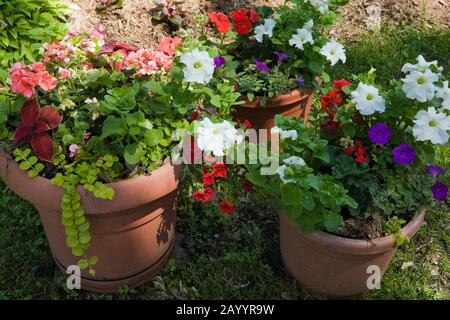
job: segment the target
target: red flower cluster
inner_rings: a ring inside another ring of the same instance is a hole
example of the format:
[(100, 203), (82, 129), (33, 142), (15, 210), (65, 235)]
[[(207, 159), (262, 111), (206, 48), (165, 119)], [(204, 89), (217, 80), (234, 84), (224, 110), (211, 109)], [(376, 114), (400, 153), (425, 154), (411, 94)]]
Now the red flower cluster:
[(51, 106), (47, 106), (41, 109), (36, 98), (34, 98), (25, 102), (20, 111), (22, 121), (14, 133), (13, 140), (15, 144), (18, 144), (25, 141), (30, 142), (33, 149), (38, 157), (43, 160), (50, 161), (54, 154), (54, 149), (52, 137), (48, 133), (49, 130), (54, 129), (61, 123), (62, 117), (58, 110)]
[(320, 98), (322, 109), (328, 111), (328, 119), (321, 124), (321, 130), (327, 132), (331, 136), (336, 135), (340, 126), (340, 121), (335, 119), (335, 114), (338, 110), (338, 106), (340, 106), (344, 101), (344, 93), (341, 88), (352, 84), (348, 80), (342, 79), (333, 82), (333, 86), (336, 90), (331, 90), (325, 95)]
[[(212, 172), (210, 168), (206, 168), (203, 172), (202, 178), (202, 182), (205, 187), (203, 191), (198, 190), (193, 193), (193, 198), (197, 201), (204, 203), (211, 199), (213, 197), (214, 193), (213, 189), (210, 187), (216, 183), (216, 178), (225, 178), (228, 174), (226, 166), (224, 163), (215, 163), (212, 167)], [(231, 214), (235, 212), (235, 208), (233, 203), (228, 201), (220, 201), (218, 206), (223, 214)]]
[(342, 87), (347, 86), (352, 84), (348, 80), (342, 79), (343, 80), (334, 81), (333, 84), (334, 88), (335, 86), (335, 90), (330, 90), (327, 95), (321, 97), (320, 99), (322, 107), (322, 110), (331, 109), (331, 110), (335, 108), (343, 103), (343, 94)]
[(54, 89), (57, 85), (57, 80), (46, 71), (45, 70), (45, 65), (41, 62), (36, 62), (27, 66), (22, 63), (17, 63), (13, 64), (10, 70), (11, 91), (15, 93), (21, 93), (24, 97), (29, 98), (35, 93), (35, 89), (38, 85), (42, 90), (47, 91)]
[(230, 22), (228, 18), (225, 14), (221, 13), (217, 13), (213, 12), (214, 13), (209, 13), (207, 14), (212, 23), (216, 26), (218, 32), (221, 33), (226, 33), (229, 31), (230, 27)]
[(366, 154), (366, 152), (368, 149), (367, 147), (363, 147), (362, 143), (360, 140), (356, 139), (354, 145), (349, 147), (345, 148), (345, 152), (350, 155), (354, 156), (356, 164), (357, 163), (366, 163), (370, 160), (369, 159)]
[(248, 12), (245, 9), (241, 8), (231, 12), (231, 14), (234, 24), (234, 30), (240, 34), (240, 35), (244, 35), (249, 33), (254, 23), (258, 21), (260, 17), (258, 13), (251, 8)]

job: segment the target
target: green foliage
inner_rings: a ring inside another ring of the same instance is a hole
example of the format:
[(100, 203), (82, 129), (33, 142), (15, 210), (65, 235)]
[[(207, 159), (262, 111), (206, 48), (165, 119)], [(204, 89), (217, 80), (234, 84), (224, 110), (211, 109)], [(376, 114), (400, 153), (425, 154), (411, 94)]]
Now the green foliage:
[[(35, 60), (38, 55), (41, 44), (63, 36), (66, 28), (63, 10), (67, 7), (58, 0), (0, 0), (0, 67), (8, 67), (12, 61), (26, 60), (31, 62)], [(0, 79), (6, 79), (0, 75)]]
[(36, 156), (31, 155), (31, 149), (27, 148), (23, 150), (16, 148), (13, 152), (14, 158), (15, 156), (15, 161), (19, 164), (19, 168), (24, 171), (27, 171), (28, 176), (31, 178), (38, 176), (45, 168), (44, 164), (40, 163)]
[(404, 244), (409, 242), (410, 238), (402, 233), (401, 229), (406, 223), (406, 221), (396, 216), (395, 216), (386, 221), (382, 221), (383, 227), (383, 228), (388, 234), (392, 234), (394, 238), (394, 242), (397, 247)]

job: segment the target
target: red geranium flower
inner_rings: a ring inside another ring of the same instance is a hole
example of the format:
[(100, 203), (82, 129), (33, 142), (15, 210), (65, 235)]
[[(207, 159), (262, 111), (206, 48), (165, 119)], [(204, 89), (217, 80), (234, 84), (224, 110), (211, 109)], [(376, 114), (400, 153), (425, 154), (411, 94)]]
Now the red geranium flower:
[(214, 176), (212, 173), (209, 173), (207, 172), (203, 174), (202, 179), (202, 183), (205, 185), (210, 185), (214, 184), (215, 181)]
[(341, 90), (342, 87), (348, 86), (352, 84), (352, 83), (345, 79), (340, 79), (342, 80), (338, 80), (333, 82), (333, 86), (338, 90)]
[(253, 190), (253, 185), (249, 180), (245, 180), (243, 184), (243, 189), (247, 192), (249, 192)]
[(235, 31), (239, 33), (240, 35), (244, 35), (249, 33), (253, 25), (251, 18), (243, 8), (240, 8), (230, 13), (232, 17), (234, 23), (234, 27)]
[(253, 23), (257, 22), (260, 18), (260, 17), (259, 13), (253, 10), (253, 8), (250, 8), (249, 12), (250, 18)]
[(222, 202), (220, 202), (219, 207), (222, 213), (227, 215), (235, 212), (235, 208), (233, 203), (226, 201)]
[(18, 144), (22, 142), (31, 142), (31, 146), (38, 157), (43, 160), (50, 161), (54, 154), (54, 149), (52, 137), (46, 132), (57, 127), (62, 122), (62, 116), (56, 108), (49, 106), (47, 106), (41, 109), (37, 100), (36, 97), (25, 102), (20, 111), (22, 122), (16, 130), (13, 137), (14, 144)]
[(225, 164), (223, 163), (215, 163), (212, 168), (214, 173), (214, 176), (217, 177), (226, 177), (227, 175), (227, 169)]
[(245, 126), (248, 128), (252, 128), (252, 125), (250, 121), (246, 119), (245, 121), (244, 119)]
[(328, 109), (341, 105), (343, 102), (342, 92), (339, 90), (330, 90), (327, 95), (322, 96), (320, 99), (322, 107), (322, 110)]
[(221, 13), (216, 13), (212, 12), (214, 13), (209, 13), (207, 14), (211, 21), (216, 27), (218, 32), (221, 33), (226, 33), (229, 31), (230, 27), (230, 22), (228, 18), (225, 14)]
[(212, 196), (213, 193), (211, 188), (205, 188), (204, 191), (197, 191), (193, 193), (193, 197), (196, 201), (200, 201), (204, 203), (209, 200)]

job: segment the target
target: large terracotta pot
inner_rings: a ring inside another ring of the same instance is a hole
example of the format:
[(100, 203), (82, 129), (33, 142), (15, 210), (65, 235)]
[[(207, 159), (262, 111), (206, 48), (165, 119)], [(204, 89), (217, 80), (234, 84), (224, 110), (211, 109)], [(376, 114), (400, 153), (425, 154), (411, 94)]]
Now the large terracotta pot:
[(271, 129), (275, 124), (275, 115), (279, 114), (288, 117), (304, 118), (306, 121), (310, 112), (313, 101), (314, 91), (312, 88), (307, 90), (294, 90), (286, 94), (267, 99), (267, 102), (265, 106), (260, 106), (260, 97), (255, 97), (251, 102), (244, 98), (245, 102), (244, 104), (234, 107), (234, 117), (240, 121), (249, 120), (252, 124), (253, 128), (258, 129)]
[[(297, 280), (304, 287), (314, 293), (325, 296), (342, 298), (360, 295), (368, 292), (367, 279), (372, 275), (373, 271), (368, 272), (368, 267), (374, 265), (379, 267), (382, 277), (397, 250), (392, 235), (368, 241), (364, 240), (356, 240), (340, 237), (321, 231), (315, 231), (309, 234), (302, 233), (297, 224), (281, 211), (280, 216), (280, 242), (282, 258), (287, 272)], [(402, 229), (402, 233), (411, 238), (416, 234), (423, 222), (425, 215), (425, 210), (422, 210)]]
[[(150, 280), (162, 269), (170, 254), (175, 234), (175, 207), (178, 188), (182, 172), (182, 166), (174, 166), (168, 162), (147, 176), (142, 176), (109, 184), (115, 191), (114, 200), (102, 200), (95, 197), (79, 185), (78, 191), (90, 225), (92, 244), (88, 252), (89, 256), (98, 255), (98, 262), (95, 266), (96, 276), (91, 278), (86, 269), (82, 271), (81, 285), (83, 289), (96, 292), (116, 292), (120, 286), (127, 285), (131, 288), (136, 287)], [(61, 211), (60, 207), (63, 190), (43, 177), (29, 178), (25, 172), (20, 170), (16, 162), (6, 154), (0, 152), (0, 176), (13, 191), (33, 204), (39, 212), (51, 251), (57, 264), (63, 269), (78, 262), (78, 258), (73, 256), (66, 244), (66, 236), (61, 220)]]

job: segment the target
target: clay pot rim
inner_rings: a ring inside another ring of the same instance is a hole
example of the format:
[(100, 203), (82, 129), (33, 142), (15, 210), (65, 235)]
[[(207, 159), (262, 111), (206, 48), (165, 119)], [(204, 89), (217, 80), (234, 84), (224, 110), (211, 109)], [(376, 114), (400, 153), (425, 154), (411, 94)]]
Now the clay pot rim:
[[(116, 196), (111, 200), (107, 200), (95, 198), (91, 192), (85, 189), (82, 185), (78, 185), (77, 190), (81, 197), (82, 204), (85, 210), (89, 214), (107, 214), (111, 212), (101, 205), (106, 202), (110, 205), (114, 205), (116, 208), (115, 212), (126, 210), (131, 207), (137, 207), (146, 203), (151, 202), (166, 195), (169, 192), (163, 186), (149, 189), (145, 198), (141, 197), (134, 199), (128, 199), (126, 204), (116, 195), (129, 188), (130, 185), (134, 185), (134, 188), (147, 188), (151, 185), (158, 185), (158, 181), (165, 181), (172, 168), (175, 175), (176, 186), (170, 186), (170, 192), (176, 190), (179, 182), (180, 182), (183, 169), (183, 165), (172, 165), (168, 157), (161, 166), (147, 175), (140, 175), (129, 179), (125, 179), (105, 184), (114, 189)], [(50, 179), (39, 176), (30, 179), (25, 171), (20, 170), (19, 166), (10, 155), (0, 149), (0, 158), (6, 159), (8, 170), (13, 170), (12, 174), (20, 174), (30, 189), (34, 188), (45, 190), (45, 193), (39, 198), (26, 198), (20, 194), (20, 196), (33, 203), (37, 204), (41, 204), (50, 208), (60, 210), (60, 201), (55, 201), (55, 197), (62, 197), (63, 189), (59, 186), (52, 184)]]
[(307, 99), (311, 93), (314, 89), (313, 87), (302, 90), (296, 89), (292, 90), (287, 93), (275, 96), (267, 99), (267, 103), (264, 107), (260, 106), (259, 102), (261, 97), (257, 96), (250, 102), (246, 96), (242, 95), (241, 97), (245, 104), (238, 105), (235, 107), (250, 108), (274, 108), (281, 107), (295, 103), (301, 100)]
[[(288, 217), (284, 212), (280, 211), (280, 214), (284, 215), (288, 224), (297, 228), (302, 237), (305, 237), (315, 245), (322, 247), (328, 247), (330, 250), (343, 253), (360, 254), (376, 254), (386, 252), (396, 248), (394, 241), (394, 237), (392, 234), (384, 237), (368, 240), (344, 238), (324, 231), (318, 230), (308, 234), (301, 232), (297, 224)], [(421, 208), (416, 214), (401, 230), (402, 234), (412, 238), (420, 228), (424, 220), (426, 212), (426, 208)]]

